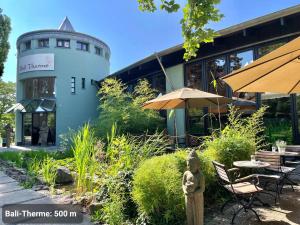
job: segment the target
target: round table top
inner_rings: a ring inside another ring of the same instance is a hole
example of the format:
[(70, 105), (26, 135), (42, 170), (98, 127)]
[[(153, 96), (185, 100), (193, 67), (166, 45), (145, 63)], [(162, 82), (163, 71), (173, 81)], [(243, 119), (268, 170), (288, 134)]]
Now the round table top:
[(290, 152), (284, 151), (286, 152), (281, 152), (275, 151), (277, 152), (271, 152), (277, 154), (278, 154), (282, 156), (300, 156), (300, 154), (297, 152)]
[(243, 168), (265, 168), (269, 166), (270, 166), (270, 164), (266, 162), (256, 161), (235, 161), (234, 163), (233, 161), (233, 165), (236, 167)]

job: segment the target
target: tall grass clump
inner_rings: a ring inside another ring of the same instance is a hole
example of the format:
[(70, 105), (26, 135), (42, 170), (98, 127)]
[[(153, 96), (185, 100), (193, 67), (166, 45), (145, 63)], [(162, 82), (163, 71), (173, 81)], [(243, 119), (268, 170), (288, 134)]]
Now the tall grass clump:
[(95, 150), (94, 146), (96, 142), (95, 138), (94, 133), (89, 124), (85, 124), (73, 137), (73, 144), (72, 149), (75, 161), (75, 168), (77, 173), (76, 190), (78, 195), (79, 195), (85, 192), (94, 190), (92, 186), (96, 168), (97, 164)]
[[(48, 156), (43, 160), (43, 161), (41, 164), (41, 174), (45, 182), (53, 188), (55, 184), (55, 181), (57, 173), (57, 165), (54, 159)], [(33, 167), (35, 170), (37, 165), (34, 166), (33, 164)]]

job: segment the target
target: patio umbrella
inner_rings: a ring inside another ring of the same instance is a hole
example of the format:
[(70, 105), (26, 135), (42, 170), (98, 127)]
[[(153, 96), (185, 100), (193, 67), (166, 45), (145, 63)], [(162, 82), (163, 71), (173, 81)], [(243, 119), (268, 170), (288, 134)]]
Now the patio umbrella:
[(166, 94), (158, 97), (152, 100), (148, 101), (144, 104), (143, 108), (148, 109), (154, 109), (158, 110), (165, 109), (190, 108), (199, 108), (213, 106), (226, 104), (231, 102), (231, 99), (218, 95), (198, 90), (199, 89), (185, 88), (181, 88)]
[(262, 57), (245, 67), (235, 71), (228, 75), (222, 78), (226, 83), (230, 85), (233, 91), (242, 92), (262, 92), (285, 93), (289, 94), (292, 93), (300, 93), (300, 36), (292, 41), (284, 45), (277, 49)]
[[(158, 110), (165, 109), (193, 108), (199, 108), (206, 107), (223, 105), (231, 102), (231, 99), (218, 95), (198, 90), (199, 89), (185, 88), (181, 88), (166, 94), (158, 97), (152, 100), (146, 102), (143, 107), (145, 109), (154, 109)], [(177, 136), (176, 119), (174, 117), (174, 130), (175, 136)], [(219, 114), (219, 122), (221, 128), (220, 115), (220, 111)], [(176, 117), (176, 112), (173, 116)], [(177, 137), (176, 140), (177, 142)]]

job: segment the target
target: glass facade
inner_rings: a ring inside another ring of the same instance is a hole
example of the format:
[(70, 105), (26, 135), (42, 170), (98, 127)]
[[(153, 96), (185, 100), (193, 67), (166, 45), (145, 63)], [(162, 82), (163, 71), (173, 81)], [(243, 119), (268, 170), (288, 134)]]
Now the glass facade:
[(55, 96), (55, 78), (53, 77), (44, 77), (42, 78), (32, 78), (24, 80), (24, 84), (23, 88), (24, 92), (24, 99), (29, 99), (48, 98), (54, 98)]
[(208, 87), (208, 92), (213, 93), (224, 96), (226, 96), (226, 84), (219, 78), (221, 78), (226, 75), (226, 62), (225, 57), (220, 57), (218, 58), (212, 59), (206, 62), (207, 83)]
[[(248, 51), (244, 51), (230, 54), (229, 56), (230, 62), (230, 73), (234, 71), (244, 67), (253, 62), (254, 57), (254, 53), (253, 50), (246, 50)], [(233, 97), (235, 97), (253, 101), (255, 101), (255, 93), (233, 92)]]
[(56, 133), (55, 118), (56, 105), (55, 96), (55, 77), (42, 77), (40, 78), (33, 78), (27, 79), (23, 81), (23, 88), (24, 92), (23, 99), (20, 103), (24, 106), (24, 110), (22, 110), (23, 130), (23, 144), (28, 145), (38, 145), (40, 136), (39, 132), (43, 122), (45, 122), (47, 127), (49, 128), (48, 133), (48, 137), (47, 139), (48, 143), (55, 144), (55, 131)]
[(200, 61), (196, 61), (198, 62), (191, 63), (186, 65), (185, 70), (185, 86), (191, 88), (193, 88), (201, 90), (203, 89), (202, 82), (202, 70), (203, 72), (202, 66), (202, 62)]
[[(293, 142), (292, 120), (291, 113), (291, 99), (289, 95), (284, 95), (272, 93), (265, 93), (261, 95), (262, 101), (262, 105), (269, 106), (265, 115), (266, 137), (269, 143), (274, 143), (278, 140), (285, 140), (288, 144), (292, 144)], [(276, 42), (278, 43), (273, 43), (259, 47), (257, 53), (258, 51), (258, 57), (262, 57), (272, 51), (285, 44), (287, 42)]]

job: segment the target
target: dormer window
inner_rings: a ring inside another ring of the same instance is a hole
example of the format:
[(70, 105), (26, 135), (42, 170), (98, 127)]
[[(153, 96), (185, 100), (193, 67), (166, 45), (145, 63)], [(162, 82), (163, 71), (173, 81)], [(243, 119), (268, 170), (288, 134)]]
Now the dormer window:
[(70, 40), (61, 39), (57, 39), (57, 47), (66, 48), (70, 48)]
[(103, 56), (103, 48), (100, 47), (96, 47), (95, 45), (95, 54), (98, 55)]
[(110, 58), (110, 56), (108, 52), (105, 53), (105, 57), (108, 61)]
[(27, 41), (24, 43), (25, 49), (26, 50), (30, 50), (31, 48), (31, 41)]
[(49, 46), (49, 39), (39, 39), (38, 42), (38, 47), (41, 48), (48, 48)]
[(77, 42), (77, 50), (88, 51), (89, 51), (89, 44), (87, 43), (82, 42), (78, 41)]

